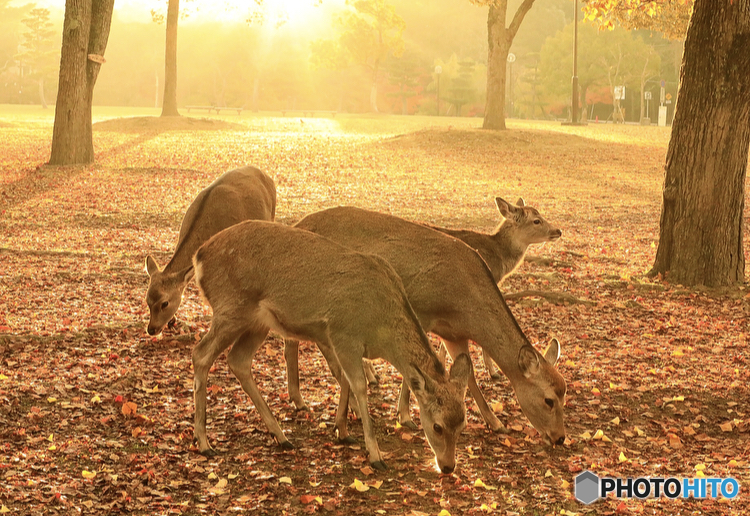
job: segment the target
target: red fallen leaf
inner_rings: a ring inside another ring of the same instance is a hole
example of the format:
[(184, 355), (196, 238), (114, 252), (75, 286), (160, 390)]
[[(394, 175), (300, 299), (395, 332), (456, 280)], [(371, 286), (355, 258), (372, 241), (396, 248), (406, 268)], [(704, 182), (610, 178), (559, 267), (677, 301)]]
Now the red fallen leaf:
[(135, 403), (131, 402), (127, 402), (123, 404), (122, 409), (122, 413), (127, 416), (130, 415), (135, 415), (135, 414), (137, 410), (137, 406)]
[(316, 497), (317, 496), (311, 495), (301, 495), (300, 497), (300, 501), (304, 504), (306, 505), (311, 503), (315, 501)]
[(582, 471), (582, 467), (580, 465), (576, 464), (570, 464), (568, 467), (569, 472), (574, 473), (576, 473)]
[(616, 509), (616, 513), (621, 514), (628, 513), (629, 511), (625, 503), (624, 502), (620, 502), (617, 507)]
[(124, 399), (122, 395), (117, 395), (114, 400), (115, 403), (123, 403), (124, 401)]

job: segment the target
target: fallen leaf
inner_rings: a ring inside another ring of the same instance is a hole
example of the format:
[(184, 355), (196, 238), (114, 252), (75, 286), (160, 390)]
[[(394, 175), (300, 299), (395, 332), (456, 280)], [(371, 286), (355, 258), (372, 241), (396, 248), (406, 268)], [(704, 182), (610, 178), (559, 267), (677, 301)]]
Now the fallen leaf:
[(285, 483), (291, 485), (292, 485), (292, 479), (289, 477), (285, 477), (287, 476), (279, 478), (279, 482), (281, 483)]
[(85, 470), (82, 471), (82, 476), (85, 478), (90, 479), (95, 477), (96, 476), (96, 472), (92, 472)]
[(369, 491), (370, 487), (355, 478), (354, 481), (349, 487), (354, 488), (358, 491), (360, 492), (364, 492)]

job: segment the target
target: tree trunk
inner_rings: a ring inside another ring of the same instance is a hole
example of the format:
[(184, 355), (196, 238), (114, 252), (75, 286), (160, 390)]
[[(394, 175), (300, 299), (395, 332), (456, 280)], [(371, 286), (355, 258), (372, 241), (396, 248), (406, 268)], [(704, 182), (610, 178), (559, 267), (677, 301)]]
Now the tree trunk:
[(744, 189), (750, 143), (750, 54), (750, 12), (745, 1), (726, 2), (722, 0), (696, 0), (693, 14), (686, 38), (681, 71), (681, 82), (667, 157), (660, 228), (661, 235), (651, 276), (660, 273), (673, 282), (688, 285), (723, 286), (744, 282), (743, 218), (744, 204)]
[(371, 87), (370, 98), (370, 107), (371, 111), (377, 113), (379, 112), (377, 102), (377, 92), (378, 88), (376, 82), (373, 82)]
[(39, 77), (38, 84), (40, 99), (40, 101), (43, 109), (47, 109), (48, 105), (45, 98), (44, 91), (44, 79)]
[(88, 55), (104, 56), (110, 29), (114, 0), (66, 0), (59, 78), (59, 82), (52, 142), (50, 165), (67, 165), (93, 162), (94, 156), (93, 150), (91, 114), (93, 91), (101, 64), (89, 59)]
[(506, 22), (507, 0), (497, 0), (489, 6), (488, 19), (488, 54), (487, 77), (487, 90), (483, 128), (488, 129), (502, 130), (506, 129), (505, 120), (506, 67), (507, 57), (514, 38), (526, 14), (533, 5), (534, 0), (524, 0), (519, 6), (509, 26), (506, 29)]
[(180, 116), (177, 107), (177, 36), (179, 12), (179, 0), (169, 0), (168, 3), (166, 27), (165, 71), (164, 94), (162, 111), (161, 116)]

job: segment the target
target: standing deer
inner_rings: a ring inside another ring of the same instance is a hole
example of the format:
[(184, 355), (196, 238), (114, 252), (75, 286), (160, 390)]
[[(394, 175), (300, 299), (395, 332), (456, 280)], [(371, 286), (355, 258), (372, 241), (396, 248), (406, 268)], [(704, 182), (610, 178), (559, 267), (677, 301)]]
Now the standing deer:
[[(469, 339), (481, 346), (500, 367), (511, 383), (523, 411), (547, 444), (563, 444), (565, 437), (563, 406), (566, 392), (566, 383), (554, 366), (560, 355), (560, 344), (555, 340), (543, 356), (530, 344), (507, 306), (485, 261), (462, 241), (428, 227), (388, 215), (351, 207), (341, 207), (310, 214), (294, 226), (329, 238), (356, 251), (377, 255), (387, 260), (402, 280), (409, 300), (424, 330), (435, 333), (443, 339), (451, 356), (469, 352)], [(468, 385), (485, 421), (492, 430), (498, 431), (504, 428), (485, 400), (472, 373)], [(399, 423), (415, 428), (409, 413), (409, 384), (404, 380), (399, 406)], [(289, 378), (290, 396), (299, 396), (298, 379)], [(287, 360), (298, 355), (293, 351), (299, 342), (287, 340)], [(335, 362), (329, 361), (335, 376), (340, 374), (335, 368)]]
[(215, 234), (224, 229), (243, 221), (253, 219), (273, 221), (275, 216), (276, 192), (273, 180), (263, 172), (255, 167), (248, 166), (226, 172), (198, 194), (185, 213), (181, 225), (177, 246), (172, 257), (162, 270), (152, 256), (146, 257), (146, 269), (150, 277), (146, 300), (150, 311), (150, 318), (147, 329), (149, 335), (157, 335), (174, 316), (181, 303), (183, 291), (192, 277), (192, 257), (199, 247)]
[(195, 277), (203, 296), (214, 311), (210, 330), (193, 350), (195, 411), (195, 435), (201, 453), (212, 453), (206, 435), (206, 386), (209, 369), (219, 355), (231, 345), (227, 359), (229, 366), (256, 407), (269, 430), (284, 449), (292, 447), (257, 388), (251, 369), (254, 355), (271, 329), (285, 336), (316, 342), (333, 359), (331, 364), (341, 369), (342, 400), (336, 418), (340, 438), (347, 438), (346, 422), (349, 388), (353, 391), (360, 410), (370, 463), (377, 469), (385, 469), (367, 407), (367, 381), (362, 365), (362, 358), (383, 358), (395, 366), (416, 395), (426, 436), (441, 472), (450, 473), (455, 469), (455, 441), (465, 425), (464, 399), (467, 383), (473, 374), (469, 355), (458, 355), (449, 375), (432, 348), (409, 303), (400, 278), (383, 258), (355, 252), (321, 236), (299, 229), (268, 222), (247, 221), (220, 232), (199, 249), (194, 258)]
[[(498, 285), (521, 265), (529, 245), (555, 241), (562, 236), (561, 230), (552, 227), (535, 208), (526, 206), (523, 199), (519, 198), (515, 206), (496, 196), (495, 203), (503, 219), (491, 235), (468, 230), (455, 230), (432, 226), (432, 228), (450, 235), (463, 241), (478, 252), (488, 265), (495, 280)], [(497, 368), (488, 356), (486, 351), (483, 351), (483, 360), (490, 376), (497, 381), (501, 378)]]

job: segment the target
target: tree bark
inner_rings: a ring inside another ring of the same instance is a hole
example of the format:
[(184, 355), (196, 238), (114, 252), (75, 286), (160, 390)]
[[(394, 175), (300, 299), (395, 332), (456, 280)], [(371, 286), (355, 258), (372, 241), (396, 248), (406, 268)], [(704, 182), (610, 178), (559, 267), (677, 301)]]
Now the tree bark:
[(519, 6), (510, 24), (506, 29), (506, 22), (507, 0), (497, 0), (489, 5), (488, 20), (488, 53), (486, 102), (483, 128), (487, 129), (502, 130), (506, 129), (505, 120), (506, 66), (508, 54), (514, 38), (526, 14), (533, 5), (534, 0), (524, 0)]
[(651, 276), (660, 273), (673, 282), (688, 285), (724, 286), (743, 282), (745, 260), (743, 246), (744, 189), (750, 142), (750, 54), (750, 4), (746, 1), (696, 0), (693, 14), (686, 38), (682, 64), (680, 88), (666, 160), (659, 244)]
[(177, 37), (179, 13), (179, 0), (169, 0), (167, 9), (166, 32), (165, 59), (165, 75), (163, 105), (161, 116), (180, 116), (177, 107)]
[(100, 69), (101, 64), (89, 59), (88, 55), (104, 56), (110, 29), (114, 0), (66, 0), (58, 91), (56, 106), (50, 161), (50, 165), (65, 165), (89, 163), (94, 161), (91, 112), (94, 86)]

